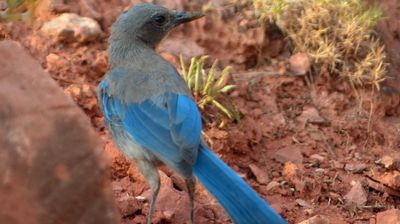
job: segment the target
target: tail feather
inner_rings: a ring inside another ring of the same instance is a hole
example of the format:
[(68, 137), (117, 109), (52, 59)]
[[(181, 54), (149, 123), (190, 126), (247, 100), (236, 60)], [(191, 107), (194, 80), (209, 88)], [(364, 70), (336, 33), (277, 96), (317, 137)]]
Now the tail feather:
[(286, 224), (285, 220), (281, 217), (241, 178), (209, 149), (203, 146), (202, 146), (199, 151), (196, 163), (193, 167), (194, 174), (208, 190), (221, 204), (230, 216), (233, 221), (238, 224), (264, 224), (268, 223), (275, 224)]

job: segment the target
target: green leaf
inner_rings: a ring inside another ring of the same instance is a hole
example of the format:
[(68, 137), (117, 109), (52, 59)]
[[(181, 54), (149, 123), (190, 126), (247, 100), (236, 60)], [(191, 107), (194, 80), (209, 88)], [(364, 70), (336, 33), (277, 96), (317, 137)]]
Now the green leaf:
[(232, 68), (231, 66), (227, 66), (226, 69), (225, 67), (221, 73), (221, 75), (217, 81), (216, 86), (221, 87), (221, 86), (229, 74), (229, 73)]
[(236, 85), (227, 85), (218, 90), (218, 92), (224, 93), (228, 93), (229, 92), (235, 88), (236, 88)]
[(212, 66), (209, 70), (207, 76), (206, 82), (203, 89), (202, 93), (203, 95), (207, 94), (208, 91), (212, 85), (215, 80), (215, 69), (218, 62), (218, 60), (215, 60)]
[(212, 104), (222, 111), (226, 115), (231, 119), (233, 118), (233, 117), (230, 111), (217, 101), (215, 100), (210, 101), (212, 102)]
[(196, 68), (196, 63), (197, 65), (196, 60), (197, 60), (194, 56), (191, 60), (190, 67), (189, 65), (189, 70), (187, 76), (187, 85), (190, 90), (191, 90), (192, 83), (192, 79), (194, 75), (194, 72)]
[(203, 69), (205, 60), (209, 57), (206, 55), (204, 56), (202, 56), (197, 62), (197, 66), (195, 74), (195, 83), (194, 94), (196, 98), (200, 93), (200, 87), (202, 83), (201, 77), (202, 78), (201, 74)]
[[(240, 120), (239, 114), (235, 106), (232, 101), (226, 93), (228, 93), (236, 87), (235, 85), (224, 85), (227, 76), (231, 68), (230, 66), (224, 68), (217, 80), (216, 76), (215, 71), (218, 64), (217, 60), (213, 63), (211, 67), (205, 75), (204, 69), (204, 65), (206, 60), (209, 56), (203, 56), (198, 59), (194, 57), (191, 60), (188, 71), (186, 68), (182, 56), (180, 56), (180, 62), (182, 69), (182, 75), (188, 87), (192, 92), (199, 108), (204, 109), (206, 105), (210, 104), (214, 107), (218, 109), (219, 112), (231, 119)], [(222, 102), (229, 102), (227, 107), (215, 99), (220, 96), (226, 99)]]

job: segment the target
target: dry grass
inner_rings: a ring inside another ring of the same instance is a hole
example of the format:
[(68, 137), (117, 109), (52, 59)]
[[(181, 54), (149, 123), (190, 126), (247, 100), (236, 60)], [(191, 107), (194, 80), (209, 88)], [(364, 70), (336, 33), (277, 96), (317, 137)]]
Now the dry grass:
[(313, 59), (314, 64), (318, 67), (327, 66), (332, 74), (336, 74), (348, 78), (353, 86), (362, 85), (373, 85), (379, 90), (380, 84), (385, 78), (387, 71), (387, 65), (385, 62), (386, 55), (383, 44), (374, 35), (373, 28), (379, 20), (383, 18), (383, 12), (377, 7), (368, 8), (364, 5), (362, 0), (252, 0), (261, 19), (276, 23), (287, 35), (291, 40), (296, 51), (305, 52)]

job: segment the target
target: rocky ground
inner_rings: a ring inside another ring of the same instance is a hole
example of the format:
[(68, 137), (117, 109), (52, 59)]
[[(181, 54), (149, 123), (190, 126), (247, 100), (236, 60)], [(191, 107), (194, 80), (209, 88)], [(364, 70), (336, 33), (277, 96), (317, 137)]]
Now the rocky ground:
[[(400, 222), (400, 104), (399, 87), (396, 76), (400, 71), (399, 62), (400, 4), (395, 0), (380, 1), (383, 8), (387, 10), (388, 20), (380, 24), (379, 31), (386, 43), (392, 65), (390, 73), (393, 77), (384, 88), (385, 94), (366, 88), (353, 89), (346, 80), (331, 76), (326, 72), (311, 75), (308, 59), (302, 54), (290, 55), (281, 33), (273, 27), (261, 27), (252, 17), (253, 12), (244, 5), (223, 4), (216, 1), (205, 18), (177, 29), (159, 48), (162, 55), (178, 67), (178, 57), (181, 53), (187, 62), (190, 57), (208, 54), (213, 59), (219, 59), (221, 67), (229, 64), (234, 67), (231, 81), (238, 87), (231, 95), (241, 114), (240, 123), (229, 122), (220, 127), (221, 118), (210, 110), (203, 111), (206, 135), (213, 150), (236, 171), (290, 223), (370, 223), (383, 224)], [(33, 24), (18, 22), (0, 22), (0, 39), (13, 39), (22, 43), (60, 85), (90, 117), (93, 125), (104, 142), (104, 151), (110, 158), (110, 176), (116, 204), (121, 214), (121, 224), (144, 223), (148, 209), (148, 203), (151, 193), (148, 186), (134, 165), (119, 153), (102, 126), (102, 116), (97, 106), (95, 88), (108, 68), (106, 50), (110, 26), (117, 16), (123, 9), (137, 1), (117, 0), (98, 1), (94, 0), (70, 1), (47, 0), (42, 2), (35, 10)], [(182, 178), (165, 167), (161, 167), (162, 186), (153, 223), (185, 223), (188, 219), (188, 200)], [(195, 215), (197, 223), (230, 223), (229, 218), (213, 198), (199, 185), (196, 191)], [(200, 9), (201, 1), (183, 1), (157, 1), (169, 7), (180, 9)], [(69, 12), (92, 19), (77, 19), (75, 15), (61, 14)]]

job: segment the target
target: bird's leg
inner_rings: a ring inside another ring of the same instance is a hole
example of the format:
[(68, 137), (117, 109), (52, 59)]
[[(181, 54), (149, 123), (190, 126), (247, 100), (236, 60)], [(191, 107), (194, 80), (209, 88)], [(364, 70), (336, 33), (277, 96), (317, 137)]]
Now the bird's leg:
[(153, 193), (150, 203), (149, 211), (147, 219), (147, 224), (151, 224), (152, 219), (152, 215), (154, 211), (154, 206), (159, 192), (160, 186), (160, 177), (155, 164), (147, 160), (136, 160), (136, 162), (140, 169), (142, 173), (148, 182)]
[(147, 224), (151, 224), (152, 217), (153, 211), (154, 213), (154, 208), (155, 202), (157, 198), (159, 190), (159, 185), (158, 185), (155, 190), (152, 186), (153, 194), (150, 204), (149, 212), (147, 220)]
[(188, 193), (190, 202), (189, 206), (190, 212), (190, 223), (193, 224), (194, 224), (194, 203), (195, 185), (195, 179), (192, 175), (192, 177), (188, 178), (185, 179), (187, 188), (188, 189)]

